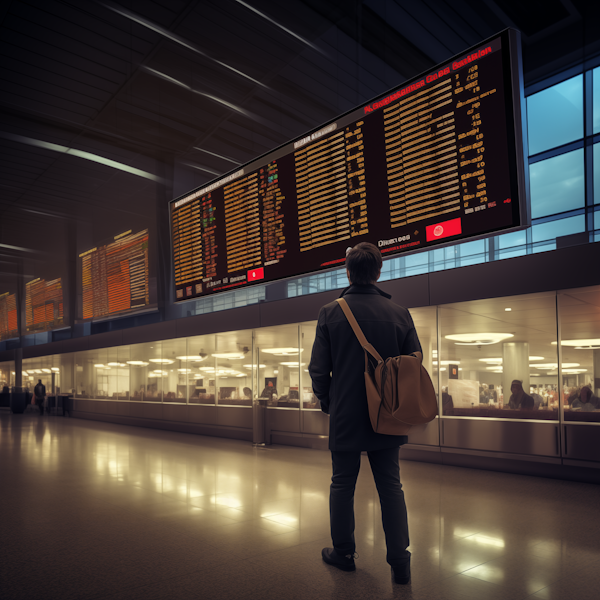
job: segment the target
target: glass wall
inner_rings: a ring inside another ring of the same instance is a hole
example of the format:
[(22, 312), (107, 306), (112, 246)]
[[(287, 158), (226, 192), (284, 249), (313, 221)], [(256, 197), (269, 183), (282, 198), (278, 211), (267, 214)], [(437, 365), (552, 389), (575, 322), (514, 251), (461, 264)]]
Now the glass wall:
[(550, 420), (558, 420), (559, 396), (556, 307), (556, 298), (554, 293), (490, 299), (446, 305), (439, 308), (441, 351), (442, 412), (444, 417), (479, 417)]
[(0, 362), (0, 393), (4, 392), (5, 393), (11, 390), (14, 385), (15, 377), (15, 366), (13, 361)]
[[(441, 415), (445, 418), (487, 418), (524, 420), (600, 422), (600, 290), (599, 286), (558, 293), (544, 293), (464, 302), (435, 307), (413, 308), (411, 312), (422, 346), (424, 363), (437, 390), (441, 386)], [(23, 360), (23, 386), (32, 389), (40, 378), (49, 393), (74, 393), (77, 398), (141, 402), (195, 404), (250, 408), (254, 402), (278, 411), (286, 427), (295, 428), (299, 422), (318, 430), (320, 421), (296, 419), (297, 411), (320, 412), (320, 406), (313, 393), (308, 367), (315, 335), (316, 321), (298, 324), (238, 331)], [(0, 364), (0, 384), (11, 387), (14, 383), (14, 362)], [(557, 345), (559, 328), (561, 332), (561, 346)]]
[(564, 405), (564, 421), (600, 422), (600, 287), (571, 291), (559, 294), (559, 312), (561, 323), (561, 349), (563, 367), (562, 374)]
[(287, 325), (277, 327), (263, 328), (255, 331), (255, 356), (258, 367), (257, 382), (257, 392), (260, 399), (266, 400), (267, 406), (296, 410), (300, 409), (301, 372), (304, 385), (310, 389), (310, 379), (306, 371), (310, 357), (310, 353), (304, 346), (299, 344), (299, 325)]

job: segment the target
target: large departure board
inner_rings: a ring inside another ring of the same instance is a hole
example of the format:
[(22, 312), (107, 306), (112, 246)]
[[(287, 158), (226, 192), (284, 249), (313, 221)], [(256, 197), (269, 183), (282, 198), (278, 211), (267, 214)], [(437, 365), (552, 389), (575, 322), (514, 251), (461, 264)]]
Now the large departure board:
[(7, 339), (18, 337), (19, 333), (18, 324), (17, 310), (16, 295), (8, 293), (0, 294), (0, 341)]
[(134, 311), (145, 308), (149, 305), (149, 272), (148, 249), (149, 235), (147, 229), (136, 233), (128, 231), (115, 236), (113, 241), (105, 245), (93, 248), (79, 255), (81, 262), (83, 319), (90, 319)]
[(48, 281), (38, 278), (26, 284), (26, 327), (27, 333), (42, 332), (58, 328), (64, 326), (64, 313), (62, 283), (60, 278)]
[(507, 30), (364, 106), (358, 108), (220, 178), (171, 202), (170, 206), (176, 301), (341, 266), (348, 247), (365, 240), (377, 245), (385, 257), (521, 228), (527, 225), (525, 172), (521, 121), (522, 81), (518, 32)]

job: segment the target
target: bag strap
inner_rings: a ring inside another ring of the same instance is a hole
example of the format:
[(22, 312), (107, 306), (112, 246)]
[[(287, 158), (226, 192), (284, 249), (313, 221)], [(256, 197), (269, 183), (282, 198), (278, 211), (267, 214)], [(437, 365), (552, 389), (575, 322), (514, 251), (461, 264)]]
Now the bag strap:
[[(380, 355), (375, 349), (367, 340), (364, 334), (352, 312), (348, 304), (344, 298), (339, 298), (335, 300), (337, 301), (342, 309), (362, 348), (376, 359), (378, 363), (384, 362)], [(366, 354), (365, 355), (365, 367), (367, 370), (368, 362)]]

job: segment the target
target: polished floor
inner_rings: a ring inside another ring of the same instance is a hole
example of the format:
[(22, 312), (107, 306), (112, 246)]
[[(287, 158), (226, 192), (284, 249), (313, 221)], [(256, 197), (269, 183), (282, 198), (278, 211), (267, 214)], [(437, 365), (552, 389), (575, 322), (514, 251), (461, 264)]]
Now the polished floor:
[(328, 452), (284, 447), (257, 449), (244, 442), (136, 428), (53, 416), (13, 415), (0, 412), (0, 599), (205, 599), (383, 599), (446, 600), (514, 599), (583, 600), (600, 598), (600, 490), (599, 486), (402, 461), (401, 466), (411, 529), (412, 583), (406, 587), (394, 584), (386, 562), (380, 511), (366, 456), (356, 489), (357, 572), (344, 573), (322, 563), (319, 550), (328, 543), (328, 490), (331, 463)]

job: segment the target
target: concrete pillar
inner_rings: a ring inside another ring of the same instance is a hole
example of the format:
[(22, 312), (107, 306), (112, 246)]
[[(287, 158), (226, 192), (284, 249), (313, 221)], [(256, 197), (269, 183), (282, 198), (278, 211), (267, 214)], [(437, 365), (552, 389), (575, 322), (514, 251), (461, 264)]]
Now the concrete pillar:
[(22, 391), (22, 357), (23, 355), (22, 348), (15, 349), (15, 392), (19, 392)]
[(511, 394), (510, 389), (512, 380), (518, 380), (522, 381), (523, 389), (527, 395), (530, 389), (529, 347), (528, 343), (520, 342), (508, 342), (503, 344), (503, 361), (502, 365), (503, 369), (502, 381), (504, 398), (504, 405), (508, 403)]

